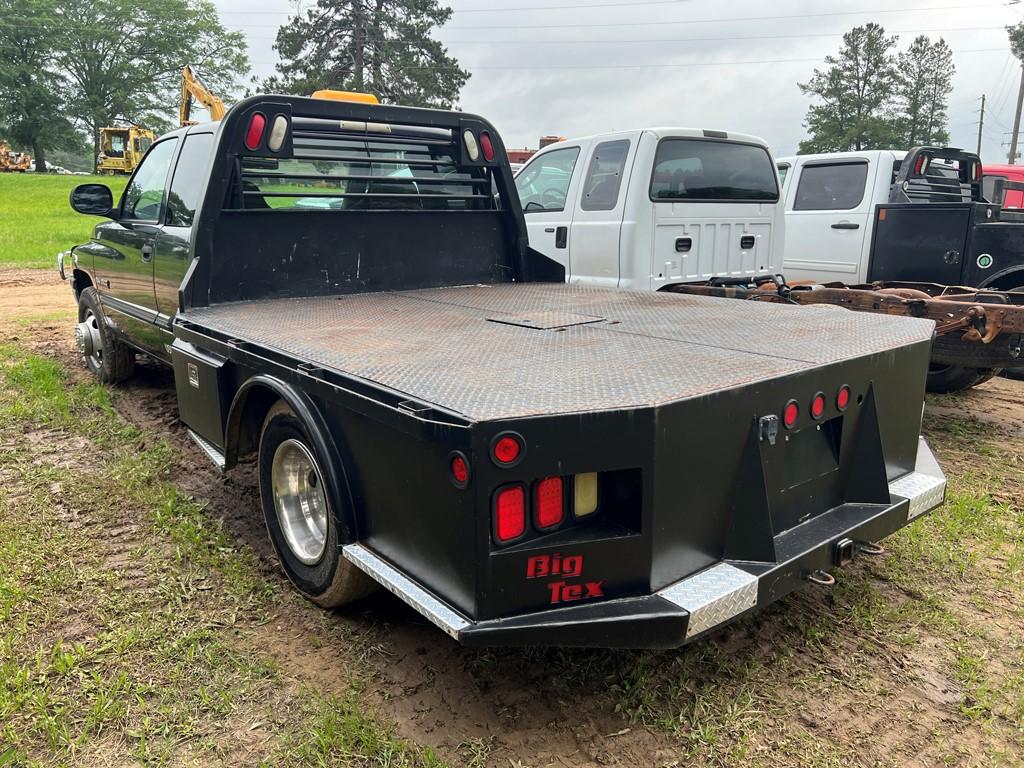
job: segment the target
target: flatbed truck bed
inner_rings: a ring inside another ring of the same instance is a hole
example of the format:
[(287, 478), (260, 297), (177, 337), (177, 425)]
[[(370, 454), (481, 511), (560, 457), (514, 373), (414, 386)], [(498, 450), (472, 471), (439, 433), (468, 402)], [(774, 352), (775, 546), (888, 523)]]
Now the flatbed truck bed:
[(563, 413), (636, 408), (709, 395), (932, 339), (933, 323), (927, 320), (900, 322), (828, 306), (805, 308), (750, 302), (738, 305), (718, 299), (609, 289), (560, 283), (473, 285), (408, 291), (240, 302), (191, 309), (179, 315), (178, 322), (188, 329), (285, 356), (297, 365), (313, 366), (384, 387), (420, 403), (475, 421)]
[[(84, 361), (106, 382), (126, 377), (137, 350), (174, 366), (179, 416), (208, 456), (224, 470), (255, 456), (266, 525), (284, 571), (302, 593), (325, 608), (351, 602), (381, 584), (463, 644), (664, 647), (680, 645), (809, 584), (830, 582), (830, 572), (942, 502), (946, 481), (919, 434), (933, 321), (753, 302), (566, 285), (564, 268), (528, 247), (525, 224), (500, 138), (491, 125), (471, 114), (261, 95), (235, 104), (219, 126), (183, 128), (156, 142), (137, 175), (168, 177), (168, 189), (139, 194), (132, 182), (116, 210), (108, 188), (85, 184), (71, 195), (76, 209), (107, 217), (90, 242), (72, 250), (70, 277), (81, 308), (76, 334)], [(177, 222), (192, 205), (195, 219), (187, 228), (138, 223), (140, 205), (159, 222), (164, 204)], [(189, 168), (187, 151), (198, 141), (211, 148), (202, 168)], [(136, 304), (148, 295), (157, 303), (150, 316)], [(161, 175), (146, 166), (160, 161), (175, 169)], [(190, 201), (195, 178), (204, 178), (203, 192)]]

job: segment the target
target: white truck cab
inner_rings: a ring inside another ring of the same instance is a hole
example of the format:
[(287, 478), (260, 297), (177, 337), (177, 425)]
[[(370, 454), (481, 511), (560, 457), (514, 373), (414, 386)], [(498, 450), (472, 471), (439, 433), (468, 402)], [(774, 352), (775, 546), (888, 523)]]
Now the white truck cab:
[(887, 202), (893, 180), (907, 152), (890, 150), (867, 151), (804, 155), (778, 159), (778, 168), (783, 184), (785, 207), (786, 246), (782, 270), (788, 281), (812, 280), (822, 282), (867, 283), (876, 205)]
[(673, 284), (703, 281), (715, 277), (749, 276), (780, 271), (783, 243), (783, 213), (775, 164), (764, 140), (730, 132), (675, 128), (650, 128), (564, 140), (540, 150), (516, 175), (516, 185), (527, 223), (531, 247), (565, 266), (568, 281), (644, 290), (659, 290)]

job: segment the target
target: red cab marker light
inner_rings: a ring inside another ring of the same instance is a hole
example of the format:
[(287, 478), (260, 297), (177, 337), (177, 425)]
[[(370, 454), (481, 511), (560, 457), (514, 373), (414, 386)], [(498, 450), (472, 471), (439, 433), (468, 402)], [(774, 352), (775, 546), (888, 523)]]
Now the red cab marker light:
[(535, 514), (535, 522), (538, 529), (547, 529), (555, 527), (563, 522), (565, 515), (565, 497), (563, 491), (563, 482), (561, 477), (550, 477), (539, 481), (536, 485), (534, 502)]
[(798, 419), (799, 413), (799, 406), (796, 400), (790, 400), (785, 406), (783, 412), (783, 423), (786, 428), (790, 429), (794, 427)]
[(843, 385), (838, 391), (836, 399), (836, 403), (838, 410), (845, 411), (850, 402), (851, 396), (851, 391), (848, 385)]
[(479, 141), (480, 148), (484, 159), (488, 162), (494, 161), (494, 147), (490, 136), (488, 132), (485, 131), (480, 133)]
[(523, 445), (522, 440), (517, 434), (511, 433), (504, 433), (496, 438), (492, 443), (491, 450), (493, 459), (496, 464), (500, 466), (507, 467), (512, 466), (520, 460), (523, 454)]
[(455, 485), (460, 488), (464, 488), (468, 483), (470, 475), (470, 470), (468, 462), (464, 455), (459, 452), (455, 452), (450, 459), (449, 467), (452, 479)]
[(245, 135), (244, 142), (246, 148), (252, 151), (257, 150), (262, 142), (263, 135), (266, 125), (266, 117), (261, 113), (257, 112), (252, 115)]
[(813, 398), (811, 406), (811, 416), (816, 420), (820, 419), (824, 413), (826, 405), (826, 400), (823, 393), (819, 392)]
[(526, 529), (526, 515), (525, 492), (522, 485), (505, 486), (498, 490), (495, 496), (494, 507), (494, 532), (496, 541), (503, 544), (516, 540), (524, 534)]

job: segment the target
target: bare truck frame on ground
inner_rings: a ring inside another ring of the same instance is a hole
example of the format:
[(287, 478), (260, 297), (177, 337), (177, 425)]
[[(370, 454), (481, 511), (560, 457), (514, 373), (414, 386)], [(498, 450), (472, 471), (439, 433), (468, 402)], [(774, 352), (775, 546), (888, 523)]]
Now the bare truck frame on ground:
[[(77, 210), (107, 216), (89, 243), (73, 249), (72, 285), (80, 303), (79, 343), (88, 365), (107, 381), (127, 376), (136, 350), (174, 365), (180, 417), (209, 456), (225, 469), (256, 453), (265, 521), (284, 569), (297, 588), (322, 606), (346, 603), (379, 582), (462, 643), (661, 647), (679, 645), (808, 584), (830, 582), (829, 571), (942, 502), (946, 481), (918, 432), (934, 322), (847, 312), (567, 285), (562, 267), (527, 247), (526, 228), (501, 140), (488, 122), (468, 114), (278, 96), (257, 96), (236, 104), (219, 125), (182, 128), (155, 143), (116, 209), (106, 187), (83, 184), (71, 197)], [(201, 135), (209, 148), (200, 167), (189, 167), (189, 143)], [(165, 287), (181, 274), (172, 308)], [(161, 179), (157, 191), (142, 189), (141, 179)]]

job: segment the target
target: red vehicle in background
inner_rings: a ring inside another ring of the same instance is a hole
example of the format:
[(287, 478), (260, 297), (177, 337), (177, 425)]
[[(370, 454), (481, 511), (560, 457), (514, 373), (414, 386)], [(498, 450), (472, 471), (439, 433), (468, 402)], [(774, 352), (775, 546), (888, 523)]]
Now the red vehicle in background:
[(996, 191), (996, 179), (1005, 179), (1003, 192), (1004, 196), (1001, 203), (1001, 209), (1024, 209), (1024, 189), (1016, 188), (1016, 184), (1005, 184), (1005, 182), (1015, 182), (1019, 184), (1024, 184), (1024, 166), (1003, 164), (984, 164), (983, 169), (983, 183), (982, 192), (984, 197), (991, 202), (1000, 202), (995, 199)]

